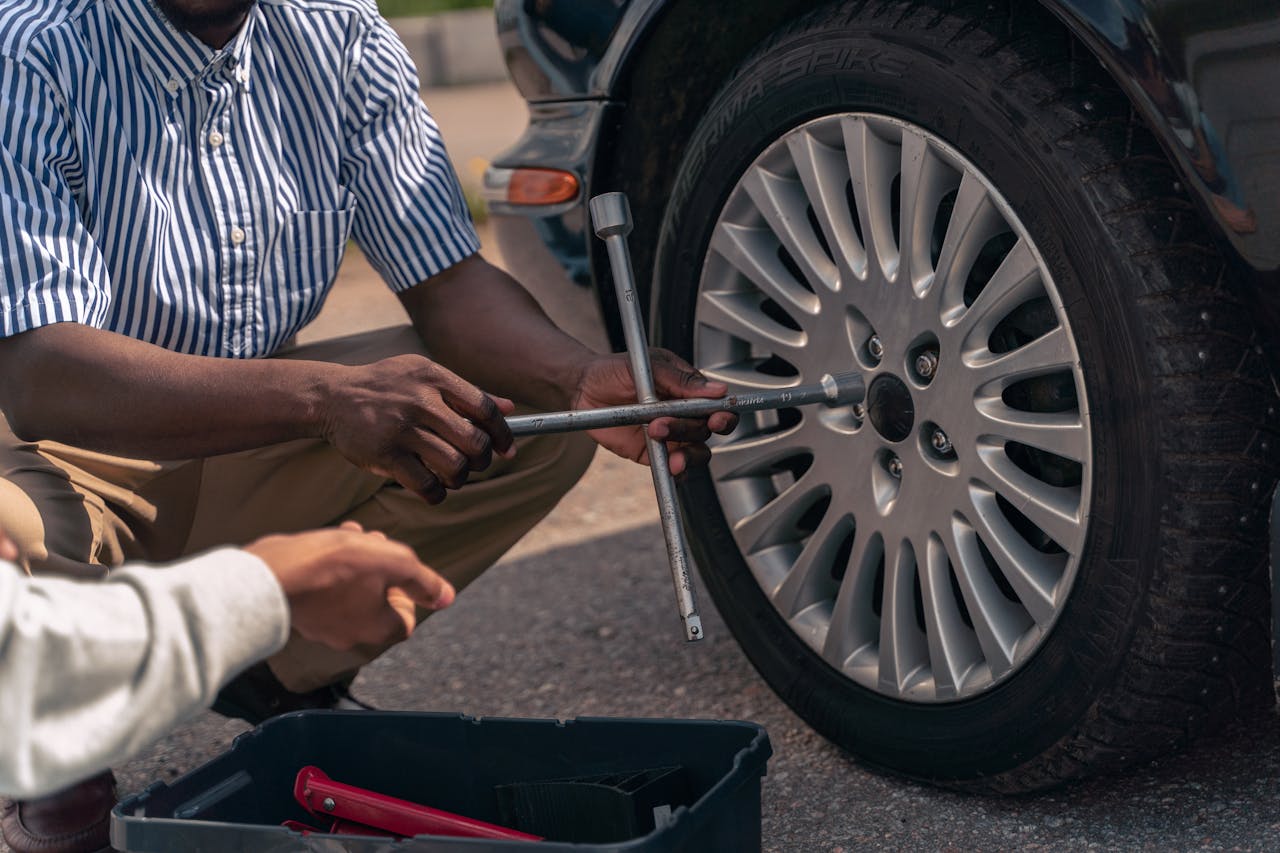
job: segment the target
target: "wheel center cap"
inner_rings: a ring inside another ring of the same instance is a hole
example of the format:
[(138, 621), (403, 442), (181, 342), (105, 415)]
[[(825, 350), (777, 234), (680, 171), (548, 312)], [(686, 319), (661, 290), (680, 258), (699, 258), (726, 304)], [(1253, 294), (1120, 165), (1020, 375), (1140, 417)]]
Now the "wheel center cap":
[(884, 374), (874, 380), (867, 391), (866, 404), (868, 415), (877, 432), (888, 441), (898, 442), (910, 435), (914, 422), (914, 404), (909, 390), (902, 380), (892, 374)]

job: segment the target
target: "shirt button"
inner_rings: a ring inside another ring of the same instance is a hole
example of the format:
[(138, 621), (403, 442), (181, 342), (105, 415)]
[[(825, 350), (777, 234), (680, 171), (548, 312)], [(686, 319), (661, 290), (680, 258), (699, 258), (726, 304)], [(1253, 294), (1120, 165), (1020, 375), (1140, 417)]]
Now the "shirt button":
[(225, 139), (224, 135), (216, 130), (209, 133), (207, 138), (209, 145), (215, 148), (219, 147), (224, 143)]
[(232, 243), (238, 245), (243, 243), (246, 238), (246, 234), (244, 230), (238, 227), (231, 229), (230, 236)]
[(167, 91), (172, 94), (176, 94), (181, 87), (180, 81), (176, 79), (171, 79), (165, 82), (164, 86)]

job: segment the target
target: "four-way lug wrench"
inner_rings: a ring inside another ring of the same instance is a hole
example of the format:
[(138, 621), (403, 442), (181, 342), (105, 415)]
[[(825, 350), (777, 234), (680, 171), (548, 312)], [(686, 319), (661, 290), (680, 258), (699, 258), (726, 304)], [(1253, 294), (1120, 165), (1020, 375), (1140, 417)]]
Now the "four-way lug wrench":
[[(858, 373), (825, 374), (819, 383), (715, 399), (658, 400), (655, 390), (647, 342), (626, 239), (633, 226), (626, 194), (614, 192), (592, 197), (589, 207), (596, 234), (606, 243), (627, 350), (640, 403), (599, 409), (538, 414), (508, 418), (507, 423), (515, 436), (553, 433), (648, 423), (659, 417), (704, 417), (719, 411), (746, 412), (821, 403), (830, 407), (848, 406), (863, 400), (865, 389), (863, 378)], [(649, 458), (679, 611), (688, 641), (701, 640), (704, 635), (696, 603), (690, 569), (690, 561), (665, 442), (646, 436)]]

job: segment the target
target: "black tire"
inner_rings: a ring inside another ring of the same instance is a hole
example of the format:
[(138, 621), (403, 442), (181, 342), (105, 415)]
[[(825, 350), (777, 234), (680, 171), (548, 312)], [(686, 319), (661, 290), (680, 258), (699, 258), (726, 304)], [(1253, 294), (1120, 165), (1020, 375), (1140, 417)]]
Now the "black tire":
[(984, 693), (955, 702), (918, 703), (892, 699), (857, 684), (824, 662), (770, 605), (730, 533), (710, 475), (693, 476), (681, 492), (698, 562), (715, 603), (748, 656), (775, 691), (818, 732), (875, 766), (945, 784), (1003, 792), (1031, 791), (1094, 773), (1113, 771), (1176, 747), (1227, 711), (1269, 693), (1265, 509), (1276, 476), (1274, 389), (1248, 311), (1236, 300), (1222, 255), (1212, 246), (1166, 159), (1121, 92), (1056, 21), (1036, 11), (984, 3), (968, 9), (923, 0), (916, 2), (848, 2), (822, 8), (777, 34), (745, 61), (715, 99), (689, 145), (665, 213), (654, 274), (658, 343), (692, 358), (697, 292), (713, 226), (738, 178), (769, 143), (808, 120), (837, 112), (866, 112), (898, 117), (931, 131), (979, 166), (1025, 224), (1053, 275), (1076, 339), (1093, 416), (1092, 515), (1072, 593), (1054, 627), (1029, 663)]

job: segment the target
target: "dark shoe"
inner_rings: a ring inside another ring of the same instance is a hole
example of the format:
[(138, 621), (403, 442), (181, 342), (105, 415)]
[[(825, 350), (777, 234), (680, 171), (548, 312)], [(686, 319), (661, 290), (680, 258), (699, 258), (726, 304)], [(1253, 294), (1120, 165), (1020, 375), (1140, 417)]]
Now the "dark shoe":
[(242, 719), (254, 725), (281, 714), (303, 710), (376, 710), (371, 706), (351, 696), (346, 682), (329, 685), (306, 693), (295, 693), (287, 690), (272, 673), (266, 663), (258, 663), (223, 687), (211, 709), (223, 716)]
[(110, 853), (109, 830), (110, 812), (116, 803), (115, 779), (112, 773), (108, 772), (53, 794), (37, 799), (7, 803), (0, 814), (0, 834), (14, 853)]

